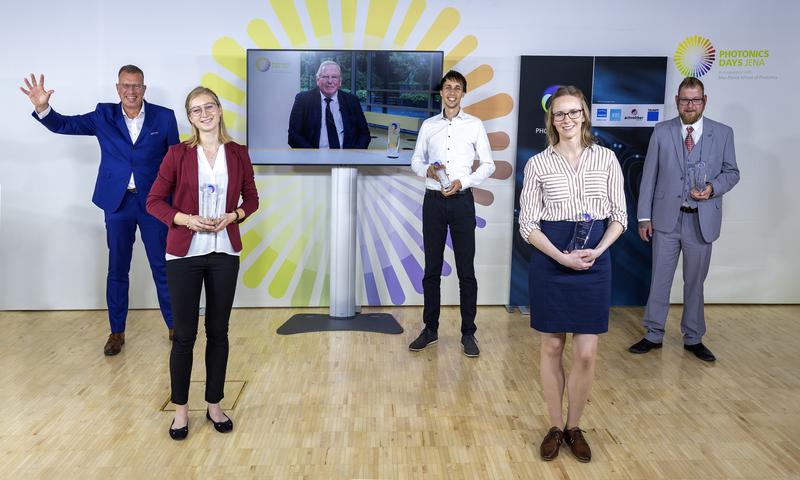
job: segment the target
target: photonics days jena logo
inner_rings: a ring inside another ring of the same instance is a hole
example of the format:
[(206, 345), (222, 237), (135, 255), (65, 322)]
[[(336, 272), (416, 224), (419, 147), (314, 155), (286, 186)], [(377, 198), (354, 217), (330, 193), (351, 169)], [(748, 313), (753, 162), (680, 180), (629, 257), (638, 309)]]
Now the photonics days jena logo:
[(717, 71), (719, 79), (728, 80), (772, 80), (777, 79), (777, 75), (770, 75), (767, 70), (770, 54), (769, 50), (764, 48), (722, 49), (717, 49), (709, 38), (699, 35), (690, 35), (679, 43), (674, 53), (674, 60), (677, 70), (684, 76), (702, 77), (711, 71), (716, 61), (718, 65)]

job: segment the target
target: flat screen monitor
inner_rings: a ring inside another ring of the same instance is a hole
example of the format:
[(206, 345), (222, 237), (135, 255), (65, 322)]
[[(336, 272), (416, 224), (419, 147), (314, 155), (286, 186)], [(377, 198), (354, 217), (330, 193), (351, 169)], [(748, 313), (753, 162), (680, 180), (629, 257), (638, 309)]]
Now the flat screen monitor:
[[(422, 121), (441, 112), (441, 101), (437, 87), (442, 77), (443, 51), (248, 49), (247, 54), (247, 142), (252, 163), (264, 165), (407, 165)], [(328, 130), (325, 93), (330, 93), (330, 86), (323, 86), (323, 93), (318, 85), (317, 73), (321, 64), (327, 61), (335, 62), (341, 69), (340, 87), (330, 112), (337, 130)], [(399, 134), (399, 154), (395, 159), (387, 154), (389, 130)], [(328, 141), (329, 132), (337, 132), (337, 138), (332, 142)], [(337, 142), (342, 149), (327, 148)], [(365, 121), (368, 133), (363, 127)]]

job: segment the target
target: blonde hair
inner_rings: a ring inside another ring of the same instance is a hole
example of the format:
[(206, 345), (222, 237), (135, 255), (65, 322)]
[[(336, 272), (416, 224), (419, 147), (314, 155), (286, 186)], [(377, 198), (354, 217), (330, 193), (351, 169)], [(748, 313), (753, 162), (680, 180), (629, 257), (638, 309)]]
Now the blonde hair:
[[(209, 88), (198, 86), (188, 93), (185, 103), (187, 118), (190, 118), (189, 110), (191, 101), (195, 98), (204, 94), (210, 96), (220, 111), (220, 117), (218, 129), (218, 138), (221, 144), (224, 144), (233, 141), (232, 137), (228, 134), (224, 121), (221, 105), (218, 96)], [(190, 123), (192, 130), (192, 134), (184, 143), (191, 147), (195, 147), (200, 144), (200, 138), (199, 131), (195, 125), (191, 123), (191, 118)]]
[(552, 106), (555, 99), (565, 96), (571, 96), (580, 100), (582, 108), (583, 122), (581, 126), (581, 143), (583, 147), (588, 147), (595, 143), (595, 139), (591, 132), (590, 110), (585, 99), (584, 95), (581, 90), (574, 86), (570, 85), (559, 87), (550, 99), (551, 108), (545, 113), (545, 123), (548, 145), (554, 146), (560, 142), (559, 135), (554, 125), (553, 120)]

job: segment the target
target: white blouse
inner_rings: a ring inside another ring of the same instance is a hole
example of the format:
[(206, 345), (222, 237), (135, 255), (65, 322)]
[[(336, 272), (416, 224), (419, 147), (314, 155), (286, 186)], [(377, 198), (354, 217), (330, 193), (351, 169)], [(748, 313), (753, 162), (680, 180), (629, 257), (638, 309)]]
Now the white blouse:
[[(226, 202), (228, 183), (228, 175), (227, 162), (224, 145), (220, 145), (216, 157), (213, 169), (211, 167), (202, 147), (197, 146), (198, 176), (198, 205), (203, 206), (202, 187), (209, 184), (215, 185), (218, 196), (217, 217), (226, 213)], [(194, 232), (186, 257), (179, 257), (166, 253), (166, 259), (171, 260), (205, 255), (214, 252), (222, 253), (239, 256), (241, 252), (235, 252), (226, 229), (216, 233), (210, 232)]]
[(584, 150), (578, 162), (577, 169), (573, 169), (567, 160), (551, 146), (528, 160), (525, 168), (523, 186), (520, 197), (519, 230), (524, 240), (528, 242), (530, 234), (534, 229), (540, 229), (540, 221), (578, 221), (585, 211), (595, 220), (607, 219), (617, 221), (627, 229), (627, 216), (623, 177), (619, 163), (613, 151), (598, 145), (591, 145)]

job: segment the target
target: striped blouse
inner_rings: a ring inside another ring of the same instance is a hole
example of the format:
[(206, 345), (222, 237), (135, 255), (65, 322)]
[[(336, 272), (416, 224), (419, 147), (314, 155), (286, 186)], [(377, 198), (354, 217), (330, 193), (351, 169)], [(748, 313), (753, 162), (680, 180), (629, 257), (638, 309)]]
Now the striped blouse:
[(610, 149), (594, 144), (584, 150), (578, 163), (577, 171), (573, 170), (566, 159), (551, 146), (528, 160), (524, 172), (523, 188), (520, 197), (520, 210), (519, 217), (520, 233), (526, 242), (534, 229), (540, 229), (540, 221), (578, 221), (584, 211), (594, 219), (608, 219), (617, 221), (627, 229), (627, 215), (622, 172), (615, 154)]

